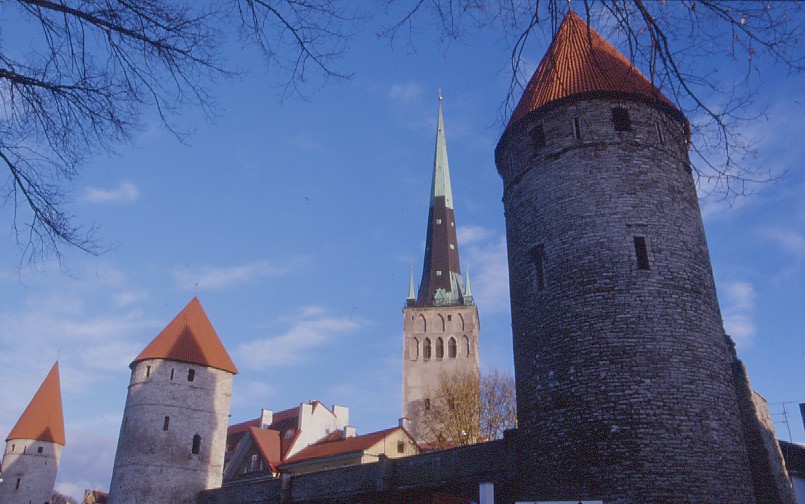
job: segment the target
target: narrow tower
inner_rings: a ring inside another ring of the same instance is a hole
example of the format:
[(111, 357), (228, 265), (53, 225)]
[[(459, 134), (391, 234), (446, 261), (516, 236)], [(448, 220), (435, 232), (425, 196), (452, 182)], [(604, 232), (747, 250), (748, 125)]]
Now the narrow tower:
[(689, 125), (682, 113), (618, 51), (571, 11), (565, 18), (517, 106), (496, 149), (496, 162), (504, 187), (518, 416), (521, 498), (528, 500), (602, 500), (607, 503), (668, 502), (756, 502), (731, 368), (732, 363), (719, 308), (705, 235), (688, 157)]
[(233, 377), (237, 370), (198, 300), (195, 296), (188, 304), (130, 364), (132, 371), (115, 460), (109, 498), (109, 503), (194, 503), (199, 491), (219, 487), (221, 483)]
[(432, 429), (425, 428), (425, 415), (430, 406), (430, 397), (444, 375), (470, 373), (477, 377), (479, 372), (478, 347), (479, 322), (477, 309), (461, 275), (453, 203), (440, 97), (431, 196), (427, 227), (426, 246), (421, 284), (415, 298), (412, 271), (408, 296), (404, 310), (403, 375), (403, 417), (408, 420), (412, 435), (420, 442), (434, 441)]
[(3, 478), (0, 482), (0, 504), (22, 504), (50, 502), (56, 478), (61, 453), (65, 443), (65, 438), (58, 363), (57, 360), (6, 439), (6, 446), (2, 463)]

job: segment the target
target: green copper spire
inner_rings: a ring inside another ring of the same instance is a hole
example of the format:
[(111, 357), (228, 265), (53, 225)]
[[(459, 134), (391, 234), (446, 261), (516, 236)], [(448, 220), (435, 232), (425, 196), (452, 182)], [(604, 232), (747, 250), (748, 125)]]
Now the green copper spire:
[(410, 273), (409, 287), (409, 291), (407, 299), (407, 306), (413, 306), (416, 302), (416, 294), (414, 285), (413, 268), (413, 264), (411, 264)]
[(436, 197), (441, 196), (445, 196), (445, 204), (446, 208), (453, 209), (452, 193), (447, 152), (442, 113), (442, 98), (440, 93), (439, 98), (439, 102), (437, 130), (433, 176), (431, 200), (431, 206), (433, 205)]
[(473, 298), (471, 288), (468, 261), (465, 265), (466, 274), (465, 285), (464, 284), (465, 289), (462, 297), (465, 304), (469, 305), (473, 304)]

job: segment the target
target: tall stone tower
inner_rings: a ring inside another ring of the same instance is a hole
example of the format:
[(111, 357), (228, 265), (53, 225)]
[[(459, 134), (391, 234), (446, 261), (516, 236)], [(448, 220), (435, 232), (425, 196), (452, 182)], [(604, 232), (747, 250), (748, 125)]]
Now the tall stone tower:
[(6, 445), (2, 465), (3, 478), (0, 482), (0, 504), (22, 504), (50, 502), (58, 469), (61, 453), (65, 443), (65, 437), (58, 362), (52, 366), (50, 371), (6, 439)]
[(519, 435), (521, 495), (525, 500), (567, 500), (600, 499), (607, 503), (704, 502), (753, 503), (755, 498), (731, 369), (732, 361), (720, 313), (702, 221), (688, 157), (689, 125), (682, 113), (621, 54), (571, 10), (565, 18), (517, 106), (496, 149), (496, 165), (503, 180), (508, 249)]
[(109, 503), (194, 503), (199, 491), (217, 487), (221, 485), (233, 377), (237, 370), (198, 300), (195, 296), (167, 326), (131, 363), (132, 373), (118, 443), (109, 495)]
[(412, 435), (420, 442), (433, 441), (431, 429), (425, 429), (425, 416), (431, 405), (431, 395), (444, 374), (470, 373), (477, 377), (479, 373), (478, 347), (479, 317), (471, 292), (469, 274), (463, 282), (460, 267), (453, 202), (440, 96), (432, 185), (422, 280), (417, 295), (415, 291), (412, 272), (408, 297), (404, 309), (403, 374), (403, 417), (408, 420)]

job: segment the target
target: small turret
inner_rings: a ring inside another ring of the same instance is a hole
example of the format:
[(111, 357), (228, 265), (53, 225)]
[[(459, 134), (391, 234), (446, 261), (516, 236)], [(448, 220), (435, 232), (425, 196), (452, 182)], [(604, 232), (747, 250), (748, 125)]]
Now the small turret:
[(49, 502), (53, 491), (62, 449), (66, 445), (60, 385), (59, 368), (57, 360), (6, 439), (6, 446), (2, 463), (3, 478), (0, 482), (0, 504), (20, 504)]

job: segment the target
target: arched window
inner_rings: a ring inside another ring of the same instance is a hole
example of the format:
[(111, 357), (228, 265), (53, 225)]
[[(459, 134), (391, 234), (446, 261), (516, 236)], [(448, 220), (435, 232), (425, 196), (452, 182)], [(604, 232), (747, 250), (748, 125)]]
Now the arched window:
[(192, 454), (196, 454), (197, 456), (200, 452), (201, 442), (201, 437), (198, 433), (193, 436), (192, 444), (192, 448), (191, 450)]
[(444, 344), (443, 340), (440, 336), (436, 341), (436, 358), (441, 360), (444, 356)]
[(431, 341), (429, 338), (425, 338), (425, 339), (423, 343), (423, 359), (428, 360), (431, 358)]
[(465, 322), (464, 317), (460, 314), (458, 314), (459, 320), (459, 326), (458, 330), (463, 331), (465, 330)]
[(456, 358), (457, 354), (457, 344), (455, 338), (451, 337), (448, 342), (448, 357), (451, 358)]
[(445, 330), (445, 322), (444, 318), (440, 315), (438, 315), (436, 321), (436, 326), (435, 330), (438, 332), (444, 332)]
[(427, 331), (427, 325), (425, 317), (423, 315), (419, 315), (415, 321), (414, 326), (414, 331), (417, 332), (423, 333)]
[(409, 358), (412, 360), (417, 360), (419, 356), (419, 342), (417, 338), (411, 338), (409, 345)]
[(466, 358), (470, 356), (470, 349), (469, 340), (467, 336), (463, 336), (462, 339), (462, 352)]

